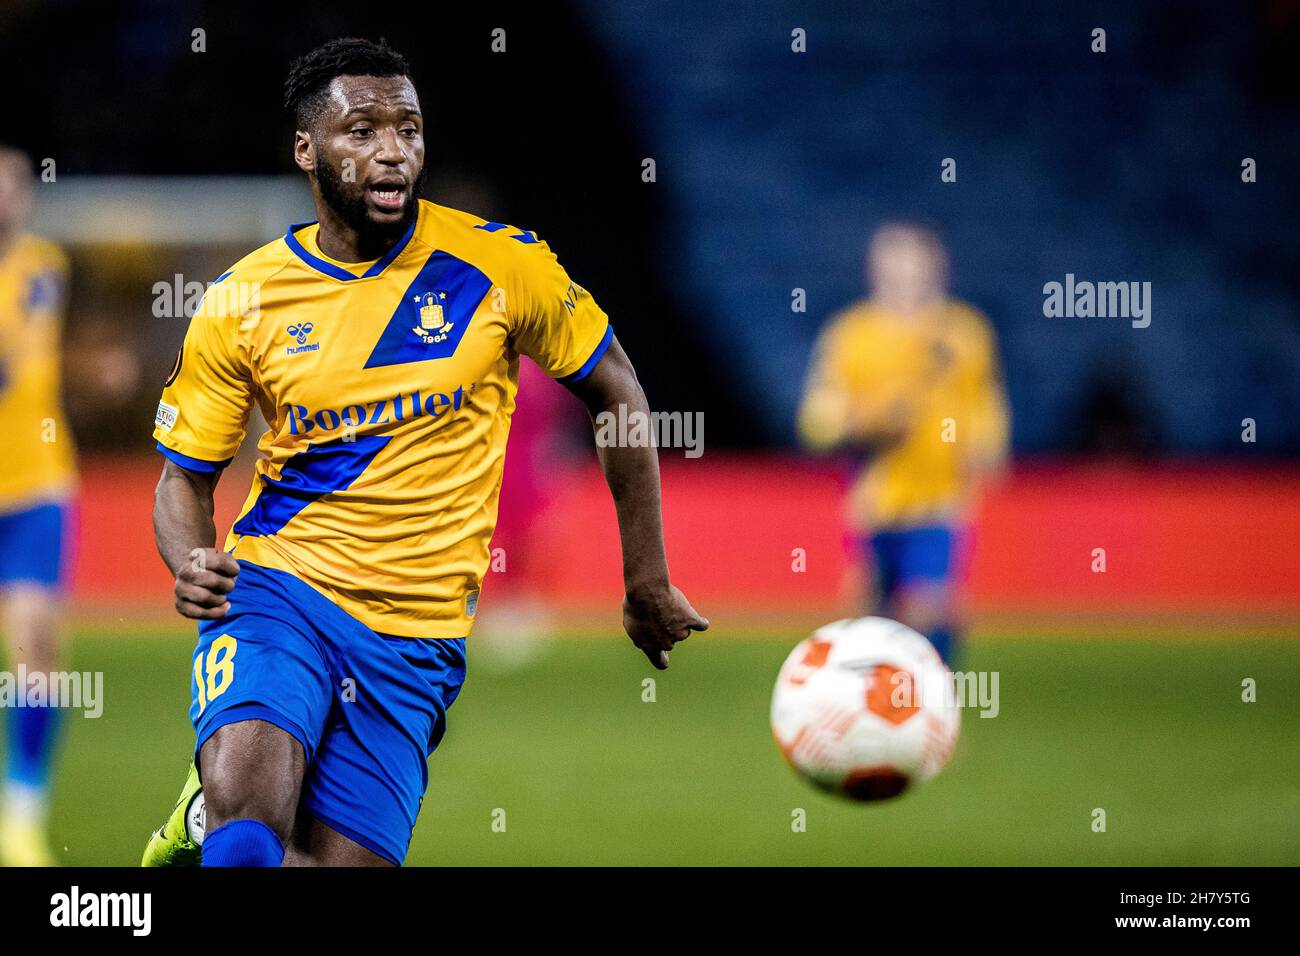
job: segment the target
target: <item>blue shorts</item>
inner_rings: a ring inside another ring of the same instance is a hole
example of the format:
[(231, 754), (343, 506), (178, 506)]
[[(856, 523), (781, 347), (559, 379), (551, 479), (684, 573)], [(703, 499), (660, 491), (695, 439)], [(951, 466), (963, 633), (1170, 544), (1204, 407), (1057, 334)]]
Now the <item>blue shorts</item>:
[(446, 714), (461, 689), (466, 673), (465, 639), (419, 639), (389, 636), (372, 631), (293, 575), (242, 561), (226, 617), (201, 621), (191, 674), (191, 719), (197, 732), (196, 761), (204, 743), (220, 726), (249, 719), (266, 720), (294, 736), (301, 743), (308, 763), (301, 803), (313, 818), (399, 866), (405, 858), (428, 780), (427, 760), (446, 732)]
[(873, 561), (878, 590), (883, 598), (889, 598), (915, 584), (940, 584), (948, 582), (955, 568), (956, 531), (946, 524), (921, 527), (877, 532), (869, 537), (869, 550)]
[(71, 505), (64, 503), (47, 503), (23, 510), (0, 514), (0, 586), (18, 583), (32, 583), (56, 590), (62, 588), (66, 580), (66, 559), (68, 538), (72, 530)]

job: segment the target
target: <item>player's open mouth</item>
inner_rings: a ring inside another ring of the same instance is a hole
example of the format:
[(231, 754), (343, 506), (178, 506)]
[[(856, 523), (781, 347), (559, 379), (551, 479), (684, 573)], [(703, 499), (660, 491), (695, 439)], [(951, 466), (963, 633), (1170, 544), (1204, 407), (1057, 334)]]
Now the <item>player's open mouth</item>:
[(403, 208), (405, 203), (406, 191), (404, 186), (397, 186), (385, 184), (381, 186), (370, 186), (369, 192), (373, 202), (378, 208), (388, 211), (397, 211)]

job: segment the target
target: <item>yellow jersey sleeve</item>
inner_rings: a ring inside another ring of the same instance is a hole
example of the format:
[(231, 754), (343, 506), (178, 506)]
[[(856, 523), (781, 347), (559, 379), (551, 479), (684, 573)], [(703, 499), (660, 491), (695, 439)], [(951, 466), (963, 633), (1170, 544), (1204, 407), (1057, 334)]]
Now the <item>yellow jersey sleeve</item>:
[(964, 346), (958, 351), (961, 357), (957, 374), (963, 407), (967, 410), (970, 462), (979, 471), (999, 468), (1008, 454), (1010, 423), (1009, 407), (1002, 382), (993, 330), (986, 317), (974, 309), (964, 308), (962, 312)]
[(836, 319), (819, 335), (814, 347), (797, 421), (798, 432), (805, 445), (814, 450), (829, 450), (844, 440), (848, 430), (850, 396), (845, 365), (846, 354), (843, 347), (842, 323)]
[(238, 311), (212, 307), (207, 303), (221, 299), (211, 295), (219, 283), (210, 288), (192, 318), (172, 372), (167, 379), (157, 411), (154, 434), (159, 451), (182, 466), (194, 471), (211, 472), (226, 467), (243, 441), (253, 401), (252, 381), (240, 339), (241, 316)]
[(582, 379), (594, 368), (612, 340), (612, 330), (607, 316), (586, 290), (572, 281), (546, 242), (522, 243), (507, 295), (511, 324), (511, 344), (515, 351), (528, 356), (550, 375), (566, 383)]

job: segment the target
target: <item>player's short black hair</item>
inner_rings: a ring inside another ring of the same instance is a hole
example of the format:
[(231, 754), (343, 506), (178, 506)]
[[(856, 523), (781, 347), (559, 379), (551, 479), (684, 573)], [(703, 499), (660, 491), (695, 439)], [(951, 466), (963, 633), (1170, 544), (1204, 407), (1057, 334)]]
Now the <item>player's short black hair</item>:
[(403, 56), (391, 48), (382, 37), (378, 42), (360, 38), (340, 38), (329, 41), (291, 62), (284, 89), (285, 107), (293, 115), (297, 130), (311, 130), (323, 111), (330, 83), (338, 76), (374, 76), (379, 77), (410, 76), (409, 65)]

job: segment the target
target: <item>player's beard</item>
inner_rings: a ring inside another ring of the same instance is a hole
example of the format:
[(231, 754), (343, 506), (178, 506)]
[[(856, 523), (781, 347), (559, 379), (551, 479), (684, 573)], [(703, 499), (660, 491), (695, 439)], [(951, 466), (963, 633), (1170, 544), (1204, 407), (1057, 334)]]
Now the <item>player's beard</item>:
[(412, 184), (400, 219), (390, 222), (377, 222), (372, 219), (364, 184), (343, 181), (339, 168), (327, 161), (319, 163), (316, 168), (316, 181), (322, 199), (342, 222), (357, 234), (359, 247), (367, 253), (374, 250), (381, 254), (404, 234), (418, 215), (418, 198), (425, 182), (425, 171), (423, 167)]

